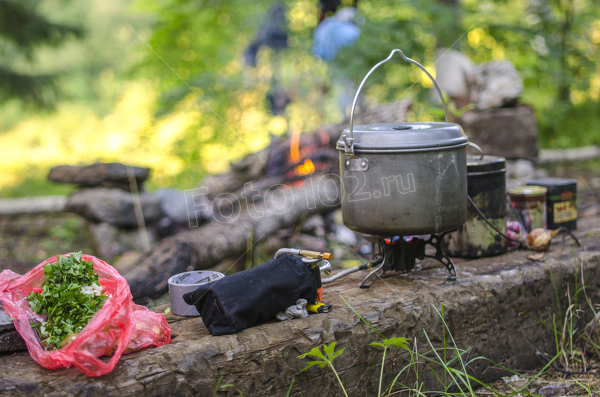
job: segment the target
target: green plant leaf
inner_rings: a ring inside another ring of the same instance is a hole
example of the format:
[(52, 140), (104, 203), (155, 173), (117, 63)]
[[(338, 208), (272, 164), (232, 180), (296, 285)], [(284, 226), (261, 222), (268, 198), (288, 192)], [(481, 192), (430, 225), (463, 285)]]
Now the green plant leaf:
[(327, 360), (326, 358), (320, 350), (320, 348), (319, 347), (315, 347), (308, 352), (297, 357), (300, 358), (305, 358), (305, 357), (310, 355), (315, 357), (320, 358), (323, 360)]
[(63, 340), (70, 335), (80, 333), (95, 313), (99, 311), (108, 297), (102, 293), (99, 295), (82, 293), (82, 287), (100, 286), (98, 275), (94, 271), (93, 262), (82, 259), (82, 252), (75, 252), (68, 257), (59, 256), (57, 262), (45, 265), (44, 270), (45, 279), (41, 287), (42, 292), (37, 293), (32, 291), (27, 298), (31, 307), (37, 314), (48, 314), (48, 320), (44, 323), (43, 344), (46, 349), (59, 348)]
[(329, 364), (328, 363), (324, 361), (311, 361), (306, 364), (306, 365), (302, 370), (301, 372), (303, 372), (308, 369), (316, 365), (319, 365), (321, 370), (322, 369)]
[(331, 358), (334, 353), (335, 347), (337, 343), (338, 342), (333, 342), (329, 345), (323, 345), (323, 350), (327, 356), (330, 362), (331, 361), (333, 360)]
[(386, 346), (393, 346), (404, 349), (408, 349), (409, 348), (410, 338), (398, 337), (396, 338), (384, 339), (384, 342)]
[(377, 342), (373, 342), (369, 344), (372, 346), (376, 346), (380, 347), (385, 348), (385, 345)]
[(211, 397), (215, 397), (218, 390), (223, 377), (224, 376), (221, 376), (218, 381), (216, 386)]
[(288, 389), (285, 397), (289, 397), (291, 394), (293, 386), (295, 381), (295, 377), (293, 377), (290, 385)]
[(345, 348), (343, 348), (337, 351), (329, 357), (329, 361), (332, 362), (333, 362), (333, 360), (339, 356), (344, 352)]

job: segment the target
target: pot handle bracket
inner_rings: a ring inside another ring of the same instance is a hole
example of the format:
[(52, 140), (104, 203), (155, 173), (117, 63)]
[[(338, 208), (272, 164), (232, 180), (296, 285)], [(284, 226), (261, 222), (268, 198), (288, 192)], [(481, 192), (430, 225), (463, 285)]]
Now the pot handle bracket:
[(345, 145), (345, 153), (352, 157), (357, 157), (354, 153), (354, 140), (353, 133), (354, 117), (357, 101), (364, 84), (370, 75), (380, 66), (391, 59), (396, 52), (406, 61), (420, 68), (431, 80), (441, 100), (444, 112), (446, 122), (448, 122), (448, 116), (445, 102), (441, 91), (436, 81), (426, 69), (426, 68), (416, 61), (410, 58), (406, 57), (402, 51), (398, 49), (393, 49), (387, 58), (378, 63), (366, 74), (358, 88), (354, 98), (351, 111), (349, 132), (350, 136), (348, 137), (344, 134), (342, 135)]

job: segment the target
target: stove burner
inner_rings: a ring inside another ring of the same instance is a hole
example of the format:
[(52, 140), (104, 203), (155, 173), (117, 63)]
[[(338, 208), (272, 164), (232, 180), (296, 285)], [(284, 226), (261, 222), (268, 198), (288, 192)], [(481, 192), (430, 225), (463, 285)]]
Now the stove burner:
[[(422, 238), (411, 236), (398, 236), (390, 238), (379, 236), (365, 236), (366, 239), (379, 247), (378, 254), (374, 247), (372, 255), (382, 257), (372, 262), (380, 264), (360, 283), (360, 288), (369, 288), (374, 281), (382, 276), (387, 271), (408, 271), (413, 269), (416, 264), (416, 259), (432, 258), (438, 260), (446, 267), (450, 274), (448, 280), (455, 281), (457, 277), (454, 264), (450, 258), (444, 254), (441, 248), (441, 242), (445, 234), (450, 233), (449, 231), (440, 235), (433, 234), (426, 240)], [(434, 255), (427, 255), (424, 250), (428, 244), (437, 250)]]

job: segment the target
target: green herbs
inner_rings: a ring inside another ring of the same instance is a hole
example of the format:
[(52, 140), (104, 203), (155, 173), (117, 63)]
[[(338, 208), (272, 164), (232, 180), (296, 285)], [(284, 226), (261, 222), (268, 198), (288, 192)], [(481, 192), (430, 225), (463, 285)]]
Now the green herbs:
[(82, 253), (78, 252), (66, 257), (60, 256), (56, 263), (44, 266), (45, 281), (42, 285), (42, 292), (31, 292), (27, 298), (31, 307), (36, 313), (47, 315), (48, 319), (45, 323), (40, 323), (36, 325), (46, 349), (59, 348), (68, 335), (80, 333), (95, 313), (99, 311), (107, 298), (102, 292), (98, 279), (98, 275), (94, 273), (93, 263), (82, 259)]

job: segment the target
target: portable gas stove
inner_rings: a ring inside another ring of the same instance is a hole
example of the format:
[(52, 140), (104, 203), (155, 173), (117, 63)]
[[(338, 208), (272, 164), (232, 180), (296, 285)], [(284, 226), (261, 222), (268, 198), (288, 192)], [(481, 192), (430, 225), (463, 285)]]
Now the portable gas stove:
[[(360, 284), (360, 288), (369, 288), (374, 281), (379, 278), (387, 271), (409, 271), (415, 268), (416, 263), (416, 259), (432, 258), (437, 260), (443, 264), (450, 273), (449, 280), (454, 281), (457, 277), (456, 270), (453, 261), (441, 250), (441, 243), (444, 235), (451, 232), (451, 230), (440, 235), (432, 234), (426, 239), (414, 236), (398, 236), (390, 238), (372, 235), (365, 235), (365, 238), (373, 244), (373, 257), (378, 259), (373, 260), (372, 265), (377, 266)], [(435, 248), (435, 255), (427, 255), (425, 250), (427, 245)]]

